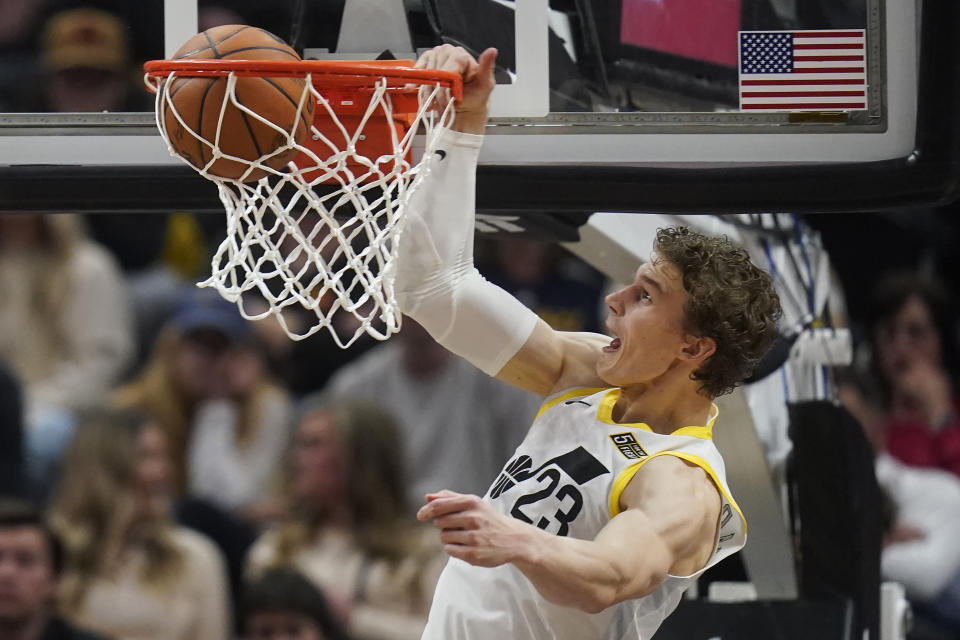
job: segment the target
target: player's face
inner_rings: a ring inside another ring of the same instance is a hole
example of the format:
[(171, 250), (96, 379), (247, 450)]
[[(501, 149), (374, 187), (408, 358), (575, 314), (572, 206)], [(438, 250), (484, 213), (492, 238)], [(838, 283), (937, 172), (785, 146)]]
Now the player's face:
[(688, 295), (684, 289), (680, 269), (665, 260), (655, 259), (639, 267), (633, 283), (606, 297), (609, 313), (606, 323), (609, 333), (614, 336), (610, 344), (603, 348), (597, 366), (598, 375), (607, 383), (622, 387), (653, 382), (674, 366), (688, 342), (683, 328), (684, 308)]
[(32, 527), (20, 527), (0, 529), (0, 622), (16, 622), (38, 615), (52, 599), (56, 586), (46, 541), (42, 532)]

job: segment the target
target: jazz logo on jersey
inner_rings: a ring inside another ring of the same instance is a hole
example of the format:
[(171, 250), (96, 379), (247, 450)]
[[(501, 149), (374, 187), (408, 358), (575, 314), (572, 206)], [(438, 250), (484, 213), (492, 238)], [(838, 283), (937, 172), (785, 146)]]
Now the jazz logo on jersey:
[(495, 499), (518, 483), (535, 476), (547, 467), (555, 466), (559, 468), (581, 485), (598, 476), (610, 472), (585, 449), (581, 446), (565, 454), (553, 458), (533, 469), (533, 460), (528, 455), (522, 455), (508, 462), (503, 471), (494, 483), (490, 490), (491, 497)]
[[(520, 455), (508, 463), (489, 491), (492, 500), (504, 499), (515, 501), (509, 513), (515, 518), (561, 536), (567, 535), (583, 506), (584, 500), (580, 487), (594, 479), (610, 472), (605, 466), (581, 446), (564, 454), (554, 457), (535, 468), (533, 459), (527, 455)], [(519, 489), (504, 497), (512, 489), (519, 485)]]
[(639, 444), (631, 433), (627, 432), (628, 433), (613, 434), (609, 436), (610, 438), (624, 456), (629, 459), (640, 459), (648, 455), (645, 451)]

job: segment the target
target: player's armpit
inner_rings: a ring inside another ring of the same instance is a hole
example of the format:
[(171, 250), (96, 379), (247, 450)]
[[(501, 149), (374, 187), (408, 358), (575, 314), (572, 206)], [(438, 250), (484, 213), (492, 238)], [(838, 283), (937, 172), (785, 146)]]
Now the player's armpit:
[(562, 390), (578, 387), (597, 387), (605, 384), (596, 373), (596, 361), (601, 348), (611, 340), (603, 335), (582, 332), (578, 333), (554, 331), (544, 320), (538, 320), (531, 334), (519, 351), (509, 360), (496, 376), (500, 380), (534, 393), (547, 396)]
[[(694, 574), (705, 566), (714, 550), (722, 502), (718, 488), (701, 467), (673, 455), (659, 455), (642, 464), (621, 495), (620, 505), (627, 513), (633, 510), (643, 512), (658, 536), (669, 550), (672, 560), (669, 569), (671, 575), (684, 576)], [(597, 541), (605, 534), (602, 530)]]

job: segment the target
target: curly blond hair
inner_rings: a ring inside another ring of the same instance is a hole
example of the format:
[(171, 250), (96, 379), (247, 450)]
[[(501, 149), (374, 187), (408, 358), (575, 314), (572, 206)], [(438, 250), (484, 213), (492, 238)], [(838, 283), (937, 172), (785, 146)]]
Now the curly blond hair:
[(667, 260), (682, 272), (683, 286), (689, 297), (685, 307), (685, 331), (693, 335), (712, 338), (716, 344), (716, 351), (691, 377), (701, 383), (701, 392), (713, 398), (730, 392), (748, 378), (777, 335), (776, 323), (782, 313), (779, 299), (770, 275), (752, 263), (746, 251), (735, 245), (725, 236), (712, 237), (694, 232), (684, 226), (658, 229), (654, 245), (656, 258)]

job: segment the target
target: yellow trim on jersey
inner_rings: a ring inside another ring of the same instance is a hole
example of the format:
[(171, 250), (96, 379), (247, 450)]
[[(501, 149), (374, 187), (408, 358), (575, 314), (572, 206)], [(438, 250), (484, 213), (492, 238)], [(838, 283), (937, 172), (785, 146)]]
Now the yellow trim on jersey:
[[(620, 423), (613, 420), (612, 415), (613, 409), (620, 395), (621, 388), (613, 388), (602, 399), (598, 408), (597, 419), (607, 424), (618, 426), (642, 429), (646, 431), (653, 432), (652, 428), (645, 423)], [(711, 411), (706, 425), (681, 427), (668, 435), (690, 436), (708, 440), (712, 439), (712, 427), (719, 414), (719, 410), (715, 404), (711, 403)]]
[(690, 426), (682, 427), (674, 431), (669, 435), (685, 435), (705, 439), (712, 440), (712, 428), (719, 414), (719, 410), (715, 404), (711, 403), (711, 414), (705, 426)]
[(622, 512), (619, 502), (621, 496), (626, 487), (642, 465), (654, 458), (664, 455), (671, 455), (683, 459), (704, 469), (715, 485), (738, 514), (743, 522), (745, 536), (747, 531), (747, 521), (736, 502), (718, 478), (711, 466), (706, 460), (699, 456), (681, 451), (661, 451), (635, 463), (622, 471), (613, 484), (609, 501), (609, 509), (611, 518)]
[(612, 425), (626, 427), (636, 428), (651, 432), (653, 430), (645, 423), (620, 423), (615, 421), (612, 417), (613, 409), (620, 395), (621, 388), (614, 388), (605, 394), (599, 405), (597, 413), (597, 419), (601, 422)]
[(577, 397), (583, 397), (592, 395), (608, 388), (606, 387), (598, 388), (578, 388), (565, 392), (560, 395), (547, 400), (542, 404), (535, 417), (534, 421), (540, 418), (543, 413), (561, 402)]

